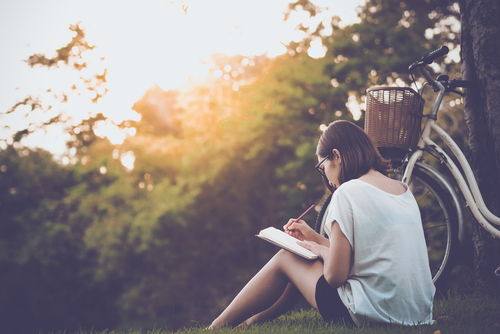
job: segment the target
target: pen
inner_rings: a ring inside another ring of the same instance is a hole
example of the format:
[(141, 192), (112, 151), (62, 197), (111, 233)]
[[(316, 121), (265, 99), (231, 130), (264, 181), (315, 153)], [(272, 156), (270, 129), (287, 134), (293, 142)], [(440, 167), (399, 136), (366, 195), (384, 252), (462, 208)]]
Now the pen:
[[(300, 219), (304, 217), (311, 209), (315, 207), (315, 205), (312, 205), (312, 206), (308, 208), (305, 212), (292, 222), (295, 222), (293, 223), (300, 221)], [(284, 229), (287, 230), (288, 230), (288, 224), (289, 223), (285, 224)]]
[(296, 222), (300, 221), (300, 219), (304, 217), (309, 211), (315, 207), (315, 205), (313, 205), (307, 209), (303, 214), (298, 217), (295, 221)]

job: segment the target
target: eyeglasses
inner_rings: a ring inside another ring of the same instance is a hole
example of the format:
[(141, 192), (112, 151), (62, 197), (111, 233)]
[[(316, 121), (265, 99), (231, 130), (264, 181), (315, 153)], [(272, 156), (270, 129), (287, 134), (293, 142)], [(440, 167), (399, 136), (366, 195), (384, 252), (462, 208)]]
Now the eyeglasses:
[(332, 153), (330, 153), (330, 154), (318, 163), (315, 167), (321, 176), (326, 179), (327, 177), (324, 168), (324, 166), (322, 166), (324, 162), (332, 157)]

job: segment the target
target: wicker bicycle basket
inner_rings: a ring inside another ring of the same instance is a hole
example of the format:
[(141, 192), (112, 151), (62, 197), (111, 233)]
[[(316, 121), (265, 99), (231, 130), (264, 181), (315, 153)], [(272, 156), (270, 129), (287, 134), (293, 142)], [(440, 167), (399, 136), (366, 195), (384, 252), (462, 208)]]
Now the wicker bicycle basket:
[(420, 136), (422, 115), (424, 103), (424, 99), (412, 88), (404, 87), (372, 87), (367, 90), (366, 110), (365, 121), (365, 131), (379, 149), (382, 155), (388, 158), (403, 156), (407, 153), (408, 149), (412, 149), (416, 148)]

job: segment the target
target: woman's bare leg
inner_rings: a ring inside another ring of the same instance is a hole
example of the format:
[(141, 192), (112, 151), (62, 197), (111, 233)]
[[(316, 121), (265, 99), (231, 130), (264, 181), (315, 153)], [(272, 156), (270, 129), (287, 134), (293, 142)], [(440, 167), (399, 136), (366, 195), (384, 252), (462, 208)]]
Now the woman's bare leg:
[[(212, 322), (211, 327), (216, 328), (227, 326), (237, 326), (250, 317), (268, 309), (272, 306), (280, 299), (289, 283), (293, 284), (304, 297), (312, 307), (317, 308), (315, 297), (316, 282), (323, 273), (323, 264), (320, 260), (313, 261), (307, 260), (297, 256), (287, 251), (281, 250), (253, 277), (220, 316)], [(272, 312), (275, 313), (286, 306), (280, 302)]]
[(242, 326), (248, 326), (253, 325), (258, 323), (262, 323), (276, 318), (290, 310), (294, 306), (300, 301), (302, 295), (298, 289), (292, 284), (288, 282), (288, 284), (280, 298), (269, 308), (251, 317), (239, 325)]

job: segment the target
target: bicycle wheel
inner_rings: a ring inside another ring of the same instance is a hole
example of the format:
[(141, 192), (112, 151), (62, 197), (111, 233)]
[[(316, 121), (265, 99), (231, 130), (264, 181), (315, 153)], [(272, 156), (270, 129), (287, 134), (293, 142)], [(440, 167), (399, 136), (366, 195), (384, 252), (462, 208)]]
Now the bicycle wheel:
[(323, 202), (320, 211), (317, 216), (315, 224), (315, 231), (322, 236), (327, 237), (328, 237), (325, 232), (324, 229), (324, 224), (325, 224), (324, 220), (326, 217), (326, 212), (332, 196), (332, 194), (329, 194)]
[[(442, 287), (446, 281), (454, 265), (454, 255), (458, 246), (458, 220), (456, 211), (449, 198), (448, 194), (440, 185), (437, 181), (416, 166), (413, 172), (410, 188), (418, 204), (420, 210), (428, 254), (430, 267), (433, 280), (436, 287)], [(315, 231), (324, 236), (325, 236), (323, 227), (327, 208), (330, 201), (331, 195), (325, 200), (316, 220)], [(400, 179), (401, 175), (394, 173), (389, 176), (395, 179)]]
[(434, 179), (429, 175), (417, 167), (413, 172), (410, 188), (418, 204), (420, 210), (429, 259), (429, 262), (434, 284), (438, 287), (442, 287), (445, 283), (453, 267), (456, 253), (456, 247), (458, 247), (458, 222), (457, 213), (450, 200), (448, 192)]

